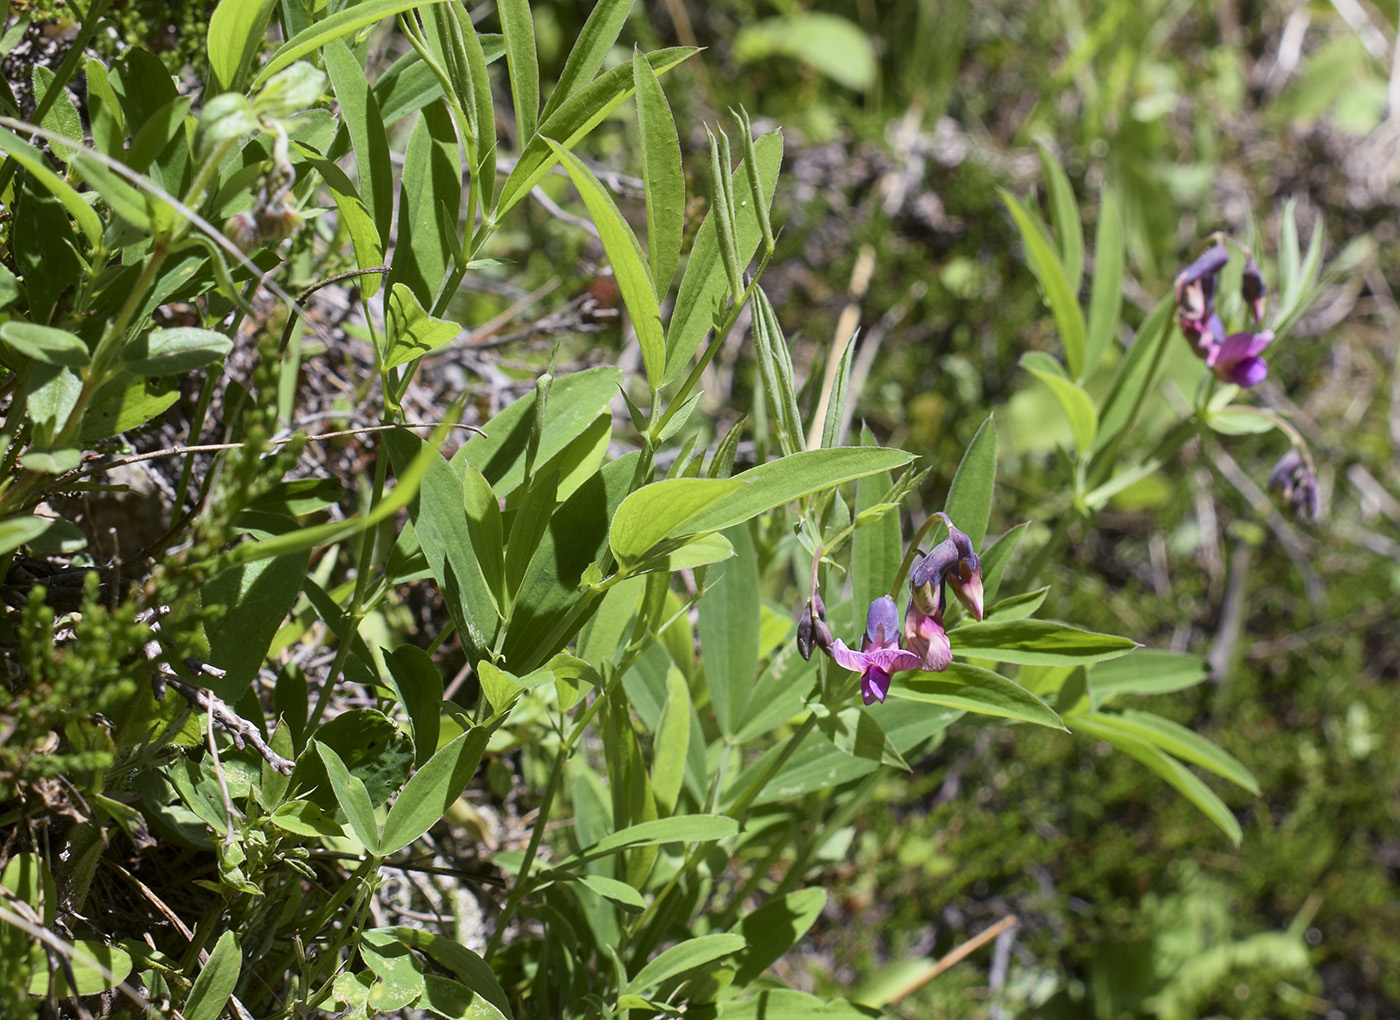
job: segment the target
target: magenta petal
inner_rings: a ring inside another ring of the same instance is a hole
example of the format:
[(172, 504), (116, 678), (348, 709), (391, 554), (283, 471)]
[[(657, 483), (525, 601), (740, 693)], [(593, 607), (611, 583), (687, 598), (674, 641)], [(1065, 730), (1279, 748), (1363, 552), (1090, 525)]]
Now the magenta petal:
[(1257, 357), (1246, 357), (1230, 367), (1226, 375), (1228, 381), (1243, 388), (1249, 388), (1257, 385), (1267, 377), (1267, 364), (1264, 359)]
[(896, 648), (892, 649), (879, 649), (866, 654), (867, 662), (870, 666), (890, 674), (905, 670), (911, 670), (919, 668), (920, 659), (918, 655), (908, 650)]
[(858, 652), (849, 648), (839, 637), (834, 643), (831, 652), (833, 659), (843, 668), (853, 672), (862, 673), (866, 671), (868, 663), (868, 653)]
[(864, 704), (869, 705), (877, 701), (884, 703), (891, 681), (891, 675), (876, 667), (872, 667), (869, 671), (863, 674), (861, 680), (862, 695)]
[(1256, 356), (1265, 349), (1274, 338), (1273, 331), (1266, 330), (1258, 333), (1241, 332), (1233, 334), (1226, 338), (1216, 353), (1215, 362), (1232, 365), (1247, 358)]

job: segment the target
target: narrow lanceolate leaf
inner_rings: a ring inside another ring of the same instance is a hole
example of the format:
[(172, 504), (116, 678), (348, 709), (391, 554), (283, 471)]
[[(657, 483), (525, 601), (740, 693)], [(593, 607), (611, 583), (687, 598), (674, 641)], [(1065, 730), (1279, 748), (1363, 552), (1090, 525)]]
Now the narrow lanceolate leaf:
[(1152, 383), (1155, 370), (1160, 366), (1160, 350), (1170, 339), (1175, 331), (1172, 315), (1175, 305), (1171, 294), (1163, 298), (1137, 331), (1135, 340), (1118, 368), (1099, 417), (1100, 424), (1094, 451), (1099, 452), (1124, 428), (1138, 407), (1139, 401)]
[(727, 137), (722, 130), (716, 135), (707, 130), (709, 141), (711, 178), (711, 215), (716, 220), (720, 255), (729, 286), (731, 300), (736, 304), (741, 301), (744, 289), (741, 260), (737, 242), (736, 213), (730, 167), (730, 158)]
[[(765, 250), (771, 255), (775, 249), (775, 238), (772, 230), (767, 201), (756, 175), (748, 174), (747, 179), (750, 185), (749, 198), (758, 221), (761, 236), (765, 244)], [(741, 107), (737, 115), (742, 131), (742, 150), (745, 164), (751, 166), (756, 165), (758, 161), (753, 136), (752, 124), (746, 111)]]
[(667, 696), (656, 732), (651, 770), (652, 789), (658, 812), (668, 815), (674, 810), (684, 778), (693, 711), (689, 688), (684, 676), (672, 666), (667, 675)]
[(944, 509), (955, 525), (970, 537), (974, 549), (980, 548), (985, 537), (989, 519), (996, 473), (997, 439), (994, 419), (990, 415), (980, 427), (966, 450), (950, 485)]
[(1113, 715), (1095, 714), (1072, 717), (1075, 730), (1108, 742), (1115, 748), (1145, 764), (1186, 797), (1227, 835), (1236, 846), (1242, 841), (1242, 831), (1238, 821), (1225, 803), (1205, 783), (1178, 760), (1143, 738), (1124, 729)]
[(638, 562), (668, 541), (679, 543), (683, 537), (720, 531), (809, 494), (871, 474), (893, 470), (908, 464), (912, 456), (902, 451), (874, 448), (838, 448), (803, 452), (749, 469), (728, 480), (687, 478), (670, 479), (644, 486), (625, 499), (613, 518), (610, 536), (611, 547), (621, 563)]
[(661, 386), (666, 357), (665, 341), (656, 294), (652, 281), (636, 239), (611, 197), (596, 177), (578, 158), (551, 139), (546, 139), (575, 184), (595, 224), (619, 285), (623, 300), (638, 338), (649, 383), (654, 390)]
[(1081, 382), (1094, 372), (1113, 339), (1118, 325), (1122, 302), (1122, 281), (1124, 269), (1124, 246), (1121, 217), (1115, 192), (1105, 184), (1101, 191), (1098, 224), (1095, 237), (1094, 270), (1091, 286), (1089, 312), (1084, 361), (1079, 378)]
[(523, 146), (534, 136), (538, 124), (539, 94), (539, 77), (532, 17), (528, 0), (499, 0), (498, 7), (505, 44), (519, 144)]
[(787, 456), (805, 449), (801, 418), (798, 410), (791, 361), (788, 355), (786, 340), (771, 303), (761, 287), (754, 290), (753, 335), (756, 361), (758, 365), (770, 414), (775, 415), (780, 449)]
[(760, 636), (760, 581), (758, 559), (747, 527), (741, 525), (728, 530), (724, 536), (733, 544), (736, 555), (708, 573), (706, 580), (707, 593), (701, 608), (698, 627), (705, 677), (719, 730), (726, 737), (734, 736), (747, 719), (750, 694), (758, 668), (761, 649)]
[(222, 935), (195, 980), (181, 1012), (187, 1020), (219, 1020), (240, 977), (242, 958), (238, 941), (233, 932), (227, 931)]
[(1082, 457), (1090, 450), (1096, 433), (1097, 417), (1092, 400), (1084, 389), (1066, 376), (1063, 368), (1058, 361), (1045, 352), (1033, 351), (1023, 355), (1020, 362), (1021, 366), (1046, 384), (1058, 400), (1070, 423), (1074, 435), (1077, 454)]
[(544, 110), (545, 119), (561, 108), (564, 103), (592, 80), (615, 42), (635, 0), (599, 0), (587, 20), (567, 58), (555, 88)]
[[(625, 64), (611, 69), (583, 87), (556, 108), (552, 97), (534, 138), (524, 146), (514, 168), (502, 186), (497, 207), (492, 216), (497, 221), (535, 187), (557, 162), (557, 155), (545, 139), (552, 139), (571, 149), (634, 92), (632, 65)], [(696, 52), (695, 48), (677, 47), (646, 54), (646, 59), (657, 74), (663, 74)]]
[(270, 78), (302, 57), (322, 47), (332, 40), (341, 38), (404, 11), (442, 2), (442, 0), (365, 0), (318, 21), (295, 35), (280, 47), (262, 68), (252, 83), (251, 89), (257, 89)]
[(559, 869), (577, 867), (588, 861), (633, 847), (673, 843), (693, 843), (722, 839), (736, 834), (739, 828), (737, 820), (729, 816), (710, 814), (694, 814), (646, 821), (616, 832), (581, 850), (558, 865)]
[(101, 239), (103, 228), (100, 217), (82, 196), (50, 168), (43, 155), (34, 147), (7, 130), (0, 128), (0, 151), (11, 157), (31, 174), (38, 184), (57, 198), (77, 224), (92, 245), (97, 246)]
[(497, 138), (491, 87), (483, 43), (465, 6), (457, 2), (447, 6), (454, 27), (453, 35), (465, 62), (471, 90), (472, 122), (475, 127), (475, 147), (471, 168), (476, 176), (481, 195), (480, 204), (482, 208), (489, 208), (494, 194)]
[(1149, 741), (1171, 755), (1215, 773), (1257, 796), (1261, 793), (1256, 779), (1242, 763), (1220, 747), (1186, 727), (1155, 714), (1134, 710), (1124, 710), (1115, 716), (1120, 727)]
[[(705, 219), (695, 237), (668, 327), (668, 352), (665, 382), (671, 382), (680, 376), (710, 329), (715, 306), (724, 301), (729, 285), (720, 251), (716, 210), (712, 209)], [(756, 141), (758, 188), (766, 208), (771, 203), (782, 158), (782, 136), (775, 130)], [(763, 235), (751, 199), (737, 210), (736, 221), (738, 250), (741, 264), (746, 267)], [(736, 193), (751, 195), (755, 187), (748, 180), (753, 171), (747, 161), (732, 175), (731, 186)]]
[(849, 377), (858, 333), (854, 333), (846, 342), (839, 357), (836, 372), (830, 374), (832, 383), (822, 401), (826, 408), (822, 429), (821, 447), (828, 448), (835, 447), (840, 440), (840, 427), (845, 415), (846, 402), (849, 398)]
[(905, 682), (894, 685), (889, 693), (891, 697), (940, 705), (991, 716), (1027, 722), (1058, 729), (1066, 729), (1060, 717), (1038, 697), (1008, 678), (987, 670), (961, 663), (953, 663), (944, 673), (934, 674), (921, 672), (909, 673)]
[(388, 140), (378, 104), (366, 79), (364, 70), (342, 40), (334, 40), (323, 48), (327, 71), (350, 138), (359, 180), (359, 195), (375, 226), (382, 247), (388, 245), (393, 202), (393, 179)]
[(1042, 287), (1061, 338), (1070, 375), (1075, 378), (1080, 375), (1084, 359), (1085, 325), (1076, 294), (1071, 288), (1065, 269), (1041, 226), (1022, 201), (1003, 188), (1000, 193), (1015, 221), (1025, 246), (1030, 267)]
[(635, 51), (632, 60), (647, 212), (648, 241), (647, 255), (658, 303), (663, 300), (673, 281), (681, 247), (684, 223), (685, 187), (678, 136), (667, 100), (654, 70), (642, 54)]
[(1078, 206), (1068, 177), (1058, 161), (1042, 141), (1038, 146), (1047, 188), (1052, 222), (1067, 280), (1071, 293), (1077, 296), (1081, 287), (1084, 256), (1084, 241)]
[(628, 992), (640, 993), (672, 977), (743, 949), (748, 944), (743, 936), (730, 933), (713, 933), (682, 942), (664, 951), (646, 965), (628, 984)]
[(492, 731), (490, 726), (476, 726), (440, 749), (414, 775), (404, 787), (391, 808), (385, 823), (379, 855), (386, 856), (402, 848), (420, 837), (445, 814), (460, 795), (475, 772)]
[(405, 156), (397, 221), (399, 235), (386, 285), (391, 291), (395, 283), (406, 283), (425, 309), (433, 309), (448, 266), (458, 249), (457, 222), (462, 190), (459, 147), (452, 119), (441, 103), (425, 107), (410, 137)]
[(263, 34), (274, 0), (221, 0), (210, 17), (207, 36), (208, 57), (211, 69), (218, 84), (224, 90), (235, 90), (242, 73), (250, 63)]
[(1029, 619), (1003, 622), (973, 623), (955, 628), (948, 635), (954, 651), (970, 657), (1013, 663), (1047, 665), (1071, 665), (1105, 660), (1123, 655), (1135, 648), (1137, 644), (1128, 638), (1082, 630), (1052, 621)]
[(378, 854), (379, 834), (370, 799), (364, 783), (359, 777), (351, 775), (341, 758), (329, 745), (316, 741), (316, 749), (325, 765), (327, 774), (337, 802), (347, 817), (354, 832), (366, 849), (372, 854)]

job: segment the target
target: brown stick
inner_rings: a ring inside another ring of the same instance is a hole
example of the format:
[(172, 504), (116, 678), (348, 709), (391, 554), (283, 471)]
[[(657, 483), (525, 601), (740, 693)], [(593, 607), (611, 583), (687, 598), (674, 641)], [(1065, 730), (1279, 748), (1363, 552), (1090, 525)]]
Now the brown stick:
[(984, 945), (1019, 923), (1016, 915), (1008, 915), (953, 950), (937, 961), (931, 969), (920, 975), (888, 1000), (890, 1004), (897, 1002), (916, 991), (925, 984), (952, 967)]

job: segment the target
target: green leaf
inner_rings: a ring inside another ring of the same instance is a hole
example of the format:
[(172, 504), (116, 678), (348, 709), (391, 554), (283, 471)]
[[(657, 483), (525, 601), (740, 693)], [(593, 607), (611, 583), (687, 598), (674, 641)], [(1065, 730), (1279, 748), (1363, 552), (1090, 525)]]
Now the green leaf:
[(556, 873), (577, 881), (604, 898), (614, 903), (629, 914), (641, 914), (645, 909), (646, 903), (642, 896), (631, 886), (626, 883), (606, 876), (586, 874), (572, 875), (566, 872)]
[(360, 932), (357, 948), (364, 963), (374, 974), (376, 979), (370, 988), (368, 1004), (381, 1013), (398, 1010), (415, 1001), (425, 989), (422, 965), (413, 952), (390, 934), (377, 929)]
[(806, 449), (806, 440), (797, 402), (793, 368), (787, 342), (770, 301), (762, 288), (754, 290), (752, 333), (755, 359), (763, 382), (763, 392), (770, 414), (774, 417), (780, 448), (786, 456)]
[(1059, 243), (1061, 260), (1070, 292), (1077, 296), (1082, 283), (1084, 252), (1084, 240), (1079, 210), (1070, 181), (1057, 160), (1043, 141), (1038, 141), (1037, 146), (1046, 183), (1052, 224)]
[(479, 550), (478, 564), (486, 585), (495, 595), (498, 605), (504, 606), (507, 601), (507, 590), (505, 566), (505, 541), (502, 518), (498, 498), (487, 481), (472, 463), (464, 459), (459, 465), (464, 480), (464, 506), (467, 527), (474, 549)]
[(195, 980), (181, 1012), (187, 1020), (219, 1020), (237, 984), (241, 971), (242, 957), (237, 938), (232, 931), (226, 931), (220, 938)]
[(489, 965), (477, 954), (453, 939), (416, 928), (398, 927), (378, 930), (391, 932), (403, 944), (420, 950), (448, 970), (489, 1003), (504, 1017), (512, 1017), (509, 1001)]
[(647, 257), (657, 302), (663, 301), (673, 281), (682, 244), (685, 206), (685, 184), (678, 136), (669, 106), (652, 65), (635, 50), (632, 61), (647, 215)]
[[(388, 139), (378, 103), (368, 82), (363, 68), (342, 40), (333, 40), (322, 49), (326, 67), (355, 156), (360, 197), (375, 227), (381, 247), (389, 242), (393, 201), (393, 176)], [(377, 286), (377, 278), (371, 282)]]
[(44, 533), (53, 522), (45, 519), (33, 516), (17, 516), (0, 521), (0, 555), (6, 555)]
[(744, 488), (743, 483), (736, 479), (725, 480), (680, 478), (664, 480), (641, 488), (626, 498), (613, 518), (610, 534), (610, 545), (618, 560), (625, 564), (638, 563), (700, 513), (734, 496)]
[(671, 843), (692, 843), (719, 840), (738, 834), (738, 821), (728, 816), (711, 814), (694, 814), (661, 818), (642, 822), (614, 833), (579, 851), (560, 863), (559, 868), (577, 867), (589, 861), (630, 848)]
[(87, 346), (80, 338), (64, 330), (32, 323), (13, 320), (0, 325), (0, 338), (8, 347), (27, 357), (43, 363), (81, 369), (90, 363), (90, 355)]
[(484, 996), (461, 982), (432, 973), (425, 973), (424, 978), (425, 990), (415, 1004), (417, 1010), (428, 1010), (442, 1017), (454, 1020), (503, 1020), (509, 1016), (487, 1000)]
[(209, 645), (209, 661), (227, 671), (225, 677), (209, 679), (208, 687), (224, 700), (232, 704), (241, 697), (261, 666), (274, 637), (301, 589), (309, 561), (309, 550), (278, 558), (234, 566), (215, 575), (201, 588), (201, 601), (205, 609), (215, 614), (206, 619), (205, 630)]
[(398, 281), (407, 284), (425, 308), (433, 308), (449, 263), (460, 247), (457, 232), (462, 188), (460, 155), (452, 118), (440, 103), (425, 107), (411, 135), (404, 158), (397, 223), (399, 235), (386, 284), (391, 290)]
[(749, 694), (754, 684), (760, 656), (760, 592), (758, 558), (747, 527), (740, 525), (727, 530), (724, 535), (735, 548), (736, 556), (710, 571), (706, 579), (707, 592), (700, 606), (698, 628), (704, 673), (719, 730), (726, 737), (733, 736), (746, 720)]
[[(65, 162), (70, 161), (74, 153), (83, 143), (84, 133), (82, 120), (66, 89), (61, 88), (40, 125), (52, 133), (76, 142), (77, 146), (66, 145), (54, 138), (49, 138), (49, 146), (57, 157)], [(37, 63), (32, 69), (32, 77), (35, 104), (42, 104), (53, 86), (56, 76), (49, 67)]]
[(463, 480), (444, 459), (419, 438), (406, 430), (387, 433), (384, 441), (397, 471), (405, 472), (418, 456), (429, 456), (428, 467), (409, 508), (414, 529), (470, 661), (480, 661), (493, 646), (500, 619), (491, 590), (484, 579), (463, 508)]
[(497, 5), (503, 33), (519, 142), (522, 146), (534, 136), (537, 127), (539, 104), (539, 78), (532, 16), (528, 0), (499, 0)]
[[(552, 384), (542, 433), (539, 438), (535, 466), (537, 471), (547, 466), (605, 412), (617, 392), (622, 376), (614, 366), (600, 366), (559, 378)], [(525, 477), (525, 457), (528, 437), (535, 418), (536, 394), (533, 389), (484, 424), (485, 436), (473, 436), (453, 458), (454, 467), (463, 459), (470, 461), (490, 483), (498, 498), (509, 500)]]
[(1238, 821), (1225, 803), (1198, 777), (1177, 760), (1137, 734), (1126, 730), (1114, 715), (1095, 714), (1073, 716), (1074, 730), (1106, 741), (1119, 750), (1143, 763), (1181, 793), (1226, 834), (1237, 847), (1242, 841), (1242, 832)]
[(268, 18), (274, 5), (274, 0), (221, 0), (208, 21), (207, 50), (210, 67), (220, 88), (225, 91), (238, 90), (242, 76), (251, 63), (259, 45), (263, 41)]
[(1026, 250), (1030, 267), (1042, 287), (1060, 335), (1071, 377), (1080, 377), (1084, 362), (1085, 324), (1076, 294), (1071, 288), (1065, 269), (1037, 220), (1021, 201), (1005, 189), (998, 189), (1016, 223)]
[(953, 650), (969, 657), (1021, 664), (1062, 665), (1096, 662), (1121, 656), (1138, 646), (1128, 638), (1076, 629), (1058, 622), (1033, 619), (1003, 622), (972, 623), (952, 629), (948, 634)]
[(421, 836), (439, 820), (457, 800), (475, 772), (493, 729), (488, 726), (477, 726), (459, 736), (439, 750), (414, 775), (399, 794), (388, 814), (377, 856), (387, 856), (406, 846)]
[(505, 659), (523, 671), (531, 669), (558, 653), (589, 616), (574, 620), (574, 630), (560, 628), (568, 613), (581, 597), (578, 588), (587, 570), (605, 555), (609, 521), (630, 488), (640, 453), (633, 452), (609, 463), (556, 509), (517, 594), (503, 648)]
[(1084, 381), (1094, 372), (1115, 336), (1119, 322), (1123, 297), (1124, 249), (1122, 220), (1115, 191), (1106, 184), (1101, 188), (1098, 222), (1095, 237), (1094, 262), (1084, 360), (1079, 380)]
[(153, 419), (171, 406), (179, 397), (178, 387), (172, 382), (156, 383), (147, 377), (135, 376), (124, 370), (118, 372), (99, 388), (84, 414), (79, 439), (85, 443), (92, 443), (124, 432)]
[[(696, 234), (668, 326), (665, 383), (671, 383), (682, 373), (712, 326), (714, 309), (723, 303), (729, 289), (719, 245), (716, 209), (712, 209)], [(759, 184), (751, 184), (752, 170), (747, 162), (734, 172), (731, 182), (735, 194), (751, 194), (756, 186), (770, 206), (782, 158), (782, 138), (779, 131), (766, 133), (755, 144)], [(755, 211), (746, 204), (736, 211), (736, 242), (741, 262), (747, 264), (761, 240), (761, 228)]]
[(328, 745), (317, 740), (314, 745), (325, 766), (328, 777), (337, 802), (349, 821), (357, 837), (369, 853), (376, 856), (385, 856), (379, 852), (380, 836), (368, 793), (364, 784), (358, 777), (352, 776), (338, 754)]
[(891, 686), (890, 696), (904, 700), (924, 702), (992, 716), (1027, 722), (1058, 729), (1066, 728), (1054, 710), (1033, 694), (1011, 680), (991, 671), (960, 663), (954, 663), (936, 679), (925, 673), (911, 673), (909, 680)]
[(364, 0), (314, 23), (291, 38), (279, 48), (262, 68), (252, 83), (251, 89), (256, 90), (275, 74), (302, 57), (319, 49), (331, 41), (351, 34), (380, 21), (411, 9), (433, 5), (442, 0)]
[[(853, 535), (850, 574), (854, 601), (857, 606), (867, 606), (879, 596), (888, 593), (892, 586), (903, 554), (903, 546), (898, 513), (887, 513), (868, 523), (858, 525)], [(890, 490), (891, 479), (887, 471), (869, 475), (858, 480), (856, 494), (856, 520), (860, 521), (862, 513), (880, 504)], [(875, 447), (875, 440), (868, 428), (862, 426), (861, 446)]]
[(76, 987), (70, 990), (68, 981), (62, 969), (58, 969), (51, 990), (48, 969), (41, 963), (32, 969), (28, 991), (29, 995), (40, 998), (48, 997), (51, 993), (58, 998), (66, 998), (72, 995), (89, 996), (114, 987), (128, 977), (133, 967), (131, 956), (120, 947), (87, 940), (79, 940), (72, 943), (74, 953), (67, 961), (72, 969)]
[(431, 351), (456, 338), (462, 329), (455, 323), (435, 318), (426, 312), (411, 289), (403, 283), (395, 283), (392, 288), (387, 315), (385, 368), (394, 368), (415, 361)]
[(421, 767), (436, 750), (439, 737), (444, 686), (442, 674), (428, 653), (414, 645), (404, 644), (384, 654), (384, 659), (389, 675), (387, 682), (406, 712), (412, 727), (415, 752), (415, 767)]
[(907, 772), (911, 769), (888, 738), (872, 712), (860, 707), (850, 707), (833, 714), (820, 705), (816, 710), (818, 717), (818, 727), (837, 749), (852, 757), (865, 759), (876, 763), (894, 766)]
[(122, 357), (126, 370), (135, 374), (153, 376), (182, 374), (222, 360), (233, 349), (233, 343), (228, 337), (211, 330), (189, 327), (153, 330), (138, 337), (123, 349)]
[(990, 604), (986, 610), (983, 622), (1001, 622), (1026, 618), (1033, 615), (1044, 601), (1049, 591), (1049, 585), (1036, 590), (1009, 597), (994, 604)]
[(994, 419), (990, 414), (980, 427), (966, 450), (950, 485), (944, 509), (957, 527), (968, 535), (974, 548), (980, 547), (986, 535), (995, 483), (997, 451), (997, 437)]
[(679, 670), (672, 668), (667, 671), (666, 682), (667, 695), (653, 745), (653, 758), (651, 773), (653, 795), (659, 812), (669, 814), (674, 811), (683, 782), (690, 737), (690, 723), (693, 710), (688, 684)]
[(595, 76), (615, 42), (628, 15), (634, 5), (634, 0), (599, 0), (591, 12), (570, 51), (556, 85), (544, 110), (544, 117), (546, 121)]
[[(633, 73), (629, 63), (608, 70), (555, 108), (554, 103), (563, 88), (558, 86), (546, 108), (536, 136), (524, 146), (515, 166), (502, 187), (493, 219), (498, 221), (533, 189), (556, 164), (557, 156), (547, 140), (552, 140), (569, 151), (633, 93)], [(657, 74), (664, 73), (696, 52), (695, 48), (679, 47), (649, 53), (645, 57)]]
[(1209, 668), (1204, 660), (1196, 656), (1154, 649), (1140, 648), (1123, 657), (1095, 665), (1091, 673), (1093, 694), (1097, 703), (1102, 703), (1117, 695), (1170, 693), (1198, 685), (1209, 675)]
[(1245, 406), (1232, 405), (1221, 409), (1209, 411), (1206, 417), (1207, 425), (1214, 431), (1222, 435), (1246, 435), (1266, 433), (1278, 427), (1276, 421), (1268, 415), (1258, 409)]
[(1258, 782), (1244, 765), (1217, 745), (1184, 726), (1154, 714), (1135, 710), (1125, 709), (1113, 716), (1121, 729), (1136, 734), (1173, 756), (1211, 771), (1257, 796), (1262, 795)]
[(612, 522), (611, 545), (620, 562), (637, 562), (659, 544), (685, 536), (717, 532), (809, 494), (864, 476), (901, 467), (913, 460), (910, 454), (895, 450), (844, 447), (827, 450), (806, 451), (754, 467), (730, 479), (669, 479), (643, 487), (624, 500)]
[(1101, 451), (1127, 424), (1152, 381), (1154, 371), (1162, 360), (1160, 353), (1175, 331), (1172, 315), (1175, 308), (1174, 296), (1169, 294), (1161, 300), (1137, 331), (1134, 341), (1119, 366), (1101, 410), (1095, 452)]
[(991, 546), (983, 550), (980, 557), (983, 571), (984, 601), (990, 603), (996, 597), (1007, 565), (1014, 554), (1029, 525), (1027, 521), (1004, 532)]
[(730, 933), (714, 933), (687, 940), (669, 948), (653, 959), (627, 983), (626, 990), (635, 994), (654, 987), (670, 978), (741, 950), (748, 944), (743, 936)]
[(665, 362), (665, 337), (661, 322), (656, 292), (637, 241), (609, 194), (596, 177), (578, 158), (551, 139), (545, 138), (574, 182), (596, 227), (612, 268), (640, 345), (648, 379), (653, 390), (660, 388)]
[(1068, 377), (1059, 362), (1045, 352), (1027, 352), (1020, 360), (1020, 365), (1047, 385), (1058, 400), (1069, 421), (1075, 437), (1076, 451), (1080, 457), (1085, 456), (1092, 447), (1097, 425), (1096, 411), (1092, 400), (1084, 389)]
[(827, 891), (818, 885), (769, 900), (743, 918), (736, 927), (747, 943), (736, 960), (735, 986), (743, 988), (751, 984), (800, 940), (820, 916), (828, 900)]
[(857, 91), (867, 90), (875, 85), (878, 67), (872, 40), (856, 23), (835, 14), (820, 12), (806, 12), (745, 23), (734, 38), (733, 58), (743, 63), (764, 62), (777, 55), (790, 57), (802, 61), (842, 86)]

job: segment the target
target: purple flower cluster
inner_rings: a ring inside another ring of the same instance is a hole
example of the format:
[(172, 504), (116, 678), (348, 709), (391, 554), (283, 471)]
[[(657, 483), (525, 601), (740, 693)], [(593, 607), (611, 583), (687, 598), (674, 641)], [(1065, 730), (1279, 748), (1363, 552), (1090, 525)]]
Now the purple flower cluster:
[[(1243, 331), (1228, 335), (1215, 309), (1215, 297), (1220, 273), (1229, 260), (1229, 253), (1222, 241), (1217, 241), (1178, 275), (1175, 284), (1178, 319), (1182, 331), (1194, 351), (1221, 380), (1246, 388), (1257, 385), (1267, 377), (1267, 364), (1260, 354), (1274, 338), (1272, 330)], [(1241, 283), (1242, 296), (1249, 308), (1256, 327), (1262, 326), (1265, 314), (1267, 290), (1255, 260), (1250, 256), (1246, 260)]]
[(976, 620), (983, 618), (983, 587), (980, 561), (968, 536), (955, 527), (944, 514), (936, 514), (948, 526), (948, 537), (916, 562), (910, 573), (911, 596), (901, 629), (897, 605), (891, 596), (882, 596), (871, 603), (859, 651), (853, 650), (843, 640), (833, 637), (824, 620), (824, 608), (818, 595), (812, 594), (798, 628), (798, 648), (809, 659), (813, 645), (830, 655), (839, 666), (861, 675), (861, 690), (864, 704), (885, 700), (894, 672), (917, 669), (933, 672), (943, 672), (952, 661), (951, 646), (943, 625), (945, 583)]

